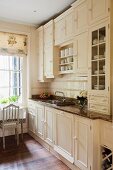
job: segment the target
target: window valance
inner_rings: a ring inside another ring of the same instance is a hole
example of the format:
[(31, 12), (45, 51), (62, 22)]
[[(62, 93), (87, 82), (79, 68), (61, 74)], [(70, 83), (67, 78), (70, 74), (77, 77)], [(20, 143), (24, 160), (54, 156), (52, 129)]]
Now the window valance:
[(20, 56), (27, 55), (27, 35), (16, 34), (4, 32), (0, 32), (0, 55), (15, 55)]

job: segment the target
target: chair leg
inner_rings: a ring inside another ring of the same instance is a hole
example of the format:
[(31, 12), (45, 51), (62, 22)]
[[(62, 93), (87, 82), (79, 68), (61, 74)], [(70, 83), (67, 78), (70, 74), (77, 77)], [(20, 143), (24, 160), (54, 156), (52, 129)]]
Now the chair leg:
[(17, 138), (17, 147), (19, 144), (19, 137), (18, 128), (16, 128)]
[(5, 149), (5, 128), (3, 126), (3, 149)]
[(23, 122), (21, 120), (21, 130), (22, 142), (23, 140)]
[(17, 128), (15, 128), (15, 140), (17, 140)]

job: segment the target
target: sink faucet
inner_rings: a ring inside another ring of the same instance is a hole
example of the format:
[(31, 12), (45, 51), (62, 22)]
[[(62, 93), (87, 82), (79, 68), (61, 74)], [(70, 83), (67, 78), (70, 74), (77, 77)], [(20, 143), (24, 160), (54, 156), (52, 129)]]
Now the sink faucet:
[(59, 91), (55, 91), (55, 96), (57, 96), (57, 94), (62, 94), (62, 98), (63, 96), (62, 100), (65, 101), (65, 96), (64, 92)]

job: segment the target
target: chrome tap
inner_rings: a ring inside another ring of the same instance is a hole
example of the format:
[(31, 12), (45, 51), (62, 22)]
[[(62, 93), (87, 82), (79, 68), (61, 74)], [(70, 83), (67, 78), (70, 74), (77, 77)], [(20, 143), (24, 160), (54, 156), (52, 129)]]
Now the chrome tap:
[(65, 95), (64, 92), (59, 91), (55, 91), (55, 96), (58, 96), (58, 93), (63, 95), (60, 97), (64, 97), (62, 99), (64, 103), (65, 99)]

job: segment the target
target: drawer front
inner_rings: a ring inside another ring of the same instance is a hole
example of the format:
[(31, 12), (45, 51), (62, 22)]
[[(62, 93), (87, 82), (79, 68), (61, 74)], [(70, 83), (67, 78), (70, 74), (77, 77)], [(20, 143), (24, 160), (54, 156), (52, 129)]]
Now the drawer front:
[(90, 103), (89, 106), (89, 110), (90, 110), (101, 113), (108, 114), (109, 114), (109, 111), (107, 106), (103, 105), (94, 104)]
[(106, 96), (100, 96), (90, 95), (89, 98), (90, 103), (97, 103), (105, 105), (106, 104), (107, 106), (108, 102), (108, 97)]

